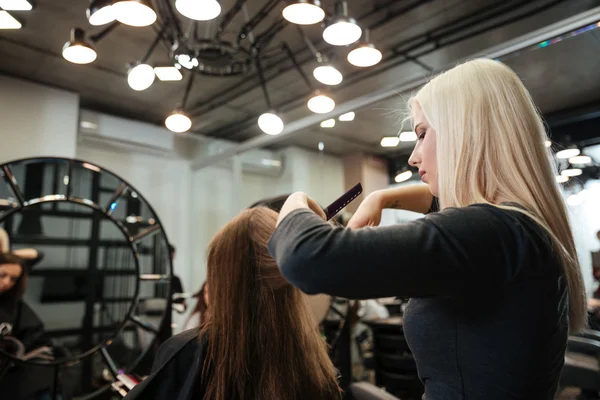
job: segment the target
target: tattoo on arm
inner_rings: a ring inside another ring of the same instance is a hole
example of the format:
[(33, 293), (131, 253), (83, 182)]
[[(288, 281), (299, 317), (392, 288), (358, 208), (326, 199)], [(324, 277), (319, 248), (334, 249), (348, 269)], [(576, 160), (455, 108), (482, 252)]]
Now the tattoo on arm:
[(386, 205), (386, 208), (396, 209), (400, 209), (401, 207), (401, 203), (399, 200), (395, 200), (390, 202)]

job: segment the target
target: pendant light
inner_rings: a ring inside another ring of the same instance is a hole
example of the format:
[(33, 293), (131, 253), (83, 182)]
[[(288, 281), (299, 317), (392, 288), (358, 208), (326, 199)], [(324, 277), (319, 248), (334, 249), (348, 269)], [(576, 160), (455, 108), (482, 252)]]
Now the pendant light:
[(130, 69), (128, 76), (128, 83), (130, 87), (134, 90), (138, 91), (142, 91), (147, 89), (151, 86), (155, 79), (155, 75), (154, 68), (147, 64), (143, 63), (137, 65)]
[(365, 30), (365, 40), (350, 52), (347, 57), (349, 63), (355, 66), (364, 68), (373, 66), (379, 63), (382, 59), (382, 54), (370, 41), (370, 34), (369, 30)]
[(63, 45), (62, 56), (68, 61), (77, 64), (87, 64), (92, 62), (97, 58), (97, 54), (92, 43), (85, 38), (85, 32), (80, 28), (72, 28), (70, 35), (70, 40)]
[(323, 65), (316, 67), (313, 71), (313, 75), (317, 81), (326, 85), (337, 85), (341, 83), (343, 79), (341, 72), (334, 67), (330, 65)]
[(182, 133), (186, 132), (191, 128), (192, 122), (190, 118), (181, 110), (176, 110), (168, 116), (165, 121), (165, 126), (171, 131), (177, 133)]
[(579, 155), (581, 151), (577, 148), (569, 148), (564, 150), (558, 151), (555, 156), (559, 159), (568, 159)]
[(90, 5), (86, 11), (86, 13), (89, 23), (94, 26), (99, 26), (107, 24), (115, 20), (115, 16), (114, 11), (112, 7), (112, 0), (91, 0)]
[(264, 113), (258, 118), (258, 125), (261, 130), (265, 133), (269, 135), (278, 135), (282, 132), (284, 128), (284, 124), (282, 119), (273, 111)]
[(358, 25), (354, 19), (348, 17), (347, 5), (347, 1), (338, 1), (335, 5), (335, 15), (331, 23), (327, 26), (323, 32), (323, 39), (328, 43), (335, 46), (345, 46), (353, 43), (359, 40), (362, 34), (362, 30)]
[(335, 106), (335, 101), (330, 97), (326, 94), (322, 92), (317, 90), (313, 96), (309, 99), (307, 105), (310, 110), (315, 113), (322, 114), (328, 113), (334, 110)]
[(139, 27), (149, 26), (155, 22), (158, 17), (149, 0), (115, 0), (112, 6), (113, 11), (117, 20), (122, 23), (130, 26)]
[(403, 171), (398, 173), (394, 179), (396, 183), (401, 183), (407, 181), (411, 178), (413, 174), (411, 170), (409, 169), (407, 169)]
[(184, 16), (190, 19), (200, 21), (208, 21), (217, 18), (221, 12), (221, 6), (217, 0), (176, 0), (175, 5), (176, 9)]
[(312, 25), (321, 22), (325, 17), (325, 13), (321, 6), (320, 0), (299, 0), (293, 2), (285, 7), (282, 12), (282, 16), (287, 20), (292, 23), (300, 25)]

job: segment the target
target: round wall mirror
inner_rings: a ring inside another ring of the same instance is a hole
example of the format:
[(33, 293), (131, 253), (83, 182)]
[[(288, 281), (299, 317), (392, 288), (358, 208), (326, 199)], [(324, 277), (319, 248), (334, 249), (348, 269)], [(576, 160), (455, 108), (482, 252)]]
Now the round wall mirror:
[(128, 183), (109, 171), (85, 161), (59, 158), (19, 160), (0, 165), (0, 227), (6, 232), (3, 253), (8, 256), (35, 254), (25, 260), (22, 273), (14, 276), (14, 286), (0, 286), (0, 391), (4, 379), (22, 379), (24, 371), (53, 371), (50, 375), (55, 394), (66, 391), (75, 396), (108, 389), (118, 373), (148, 364), (147, 354), (162, 328), (170, 329), (171, 301), (170, 297), (171, 261), (168, 240), (158, 217), (143, 196)]

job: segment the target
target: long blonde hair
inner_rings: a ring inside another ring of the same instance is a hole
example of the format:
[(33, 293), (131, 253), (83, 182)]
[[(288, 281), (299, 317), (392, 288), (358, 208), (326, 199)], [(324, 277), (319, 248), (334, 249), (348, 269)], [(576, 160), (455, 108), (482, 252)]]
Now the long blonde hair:
[[(587, 317), (585, 293), (578, 259), (565, 205), (555, 178), (556, 166), (551, 160), (551, 155), (544, 143), (548, 139), (542, 119), (527, 90), (517, 75), (503, 63), (486, 59), (476, 59), (462, 64), (434, 78), (409, 100), (409, 108), (416, 102), (420, 105), (427, 120), (436, 132), (438, 187), (441, 208), (462, 207), (477, 203), (485, 203), (522, 212), (540, 224), (549, 234), (562, 265), (567, 284), (569, 297), (569, 326), (571, 331), (577, 331), (585, 326)], [(517, 203), (526, 209), (500, 205), (499, 201)]]

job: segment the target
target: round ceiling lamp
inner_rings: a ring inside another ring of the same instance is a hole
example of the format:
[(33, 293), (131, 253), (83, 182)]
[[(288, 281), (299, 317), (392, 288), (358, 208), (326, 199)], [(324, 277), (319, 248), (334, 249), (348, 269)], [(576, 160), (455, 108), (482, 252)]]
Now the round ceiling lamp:
[(364, 68), (373, 66), (379, 63), (382, 59), (382, 53), (374, 45), (370, 43), (366, 43), (354, 49), (348, 54), (347, 59), (349, 63), (355, 66)]
[(317, 91), (314, 96), (310, 98), (307, 104), (308, 108), (313, 112), (319, 114), (324, 114), (333, 111), (335, 107), (335, 101), (330, 97), (318, 91)]
[(175, 5), (176, 9), (184, 16), (190, 19), (200, 21), (208, 21), (217, 18), (221, 12), (221, 6), (217, 0), (176, 0)]
[(289, 22), (300, 25), (312, 25), (321, 22), (325, 17), (325, 13), (321, 6), (320, 0), (298, 0), (286, 6), (282, 12), (282, 16)]
[(317, 67), (313, 70), (313, 75), (317, 81), (326, 85), (337, 85), (341, 83), (343, 79), (341, 72), (334, 67), (330, 65), (321, 66)]
[(90, 24), (94, 26), (99, 26), (107, 24), (115, 20), (115, 16), (114, 11), (112, 8), (112, 0), (92, 0), (86, 12), (87, 17)]
[(268, 112), (262, 114), (258, 119), (258, 124), (260, 129), (265, 133), (269, 135), (274, 135), (272, 136), (278, 135), (282, 132), (284, 128), (284, 124), (282, 119), (278, 115), (273, 112)]
[(148, 0), (116, 0), (112, 6), (113, 11), (117, 20), (122, 23), (130, 26), (139, 27), (149, 26), (155, 22), (157, 18), (157, 14)]
[(85, 39), (85, 32), (80, 28), (72, 28), (70, 36), (70, 40), (63, 46), (62, 55), (68, 61), (77, 64), (87, 64), (92, 62), (97, 58), (97, 54), (92, 43)]
[(335, 3), (335, 15), (332, 20), (332, 22), (323, 30), (323, 39), (328, 43), (335, 46), (345, 46), (353, 43), (359, 40), (362, 34), (362, 30), (358, 25), (354, 19), (348, 17), (347, 1), (339, 1)]
[(151, 86), (155, 79), (155, 75), (153, 67), (147, 64), (139, 64), (134, 67), (129, 71), (128, 76), (128, 83), (130, 87), (134, 90), (138, 91), (142, 91), (147, 89)]
[(175, 111), (166, 118), (165, 122), (165, 126), (171, 131), (177, 133), (183, 133), (188, 131), (192, 127), (192, 122), (190, 118), (181, 111)]

